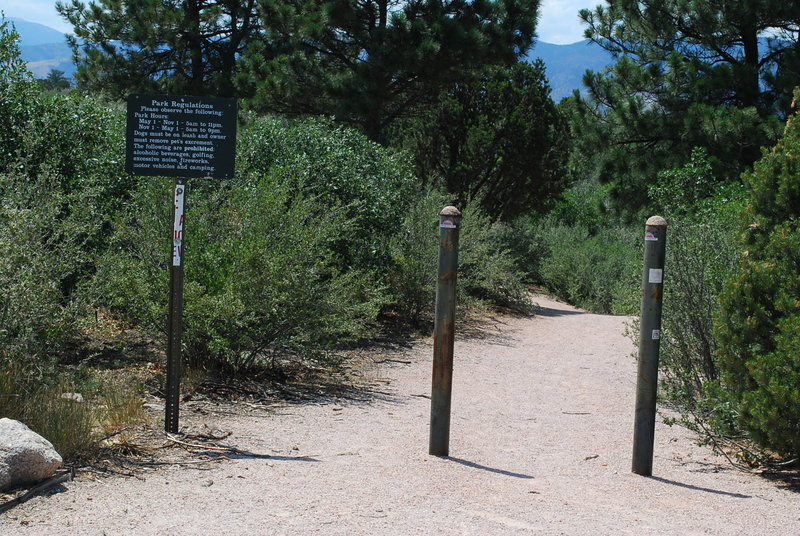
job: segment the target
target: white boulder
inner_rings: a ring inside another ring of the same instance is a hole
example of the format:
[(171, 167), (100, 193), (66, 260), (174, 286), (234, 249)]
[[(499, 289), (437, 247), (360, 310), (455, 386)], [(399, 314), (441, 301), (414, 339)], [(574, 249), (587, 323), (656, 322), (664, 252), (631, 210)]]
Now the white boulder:
[(12, 489), (34, 483), (53, 475), (62, 462), (61, 456), (56, 452), (51, 443), (18, 421), (2, 417), (0, 421), (0, 491)]

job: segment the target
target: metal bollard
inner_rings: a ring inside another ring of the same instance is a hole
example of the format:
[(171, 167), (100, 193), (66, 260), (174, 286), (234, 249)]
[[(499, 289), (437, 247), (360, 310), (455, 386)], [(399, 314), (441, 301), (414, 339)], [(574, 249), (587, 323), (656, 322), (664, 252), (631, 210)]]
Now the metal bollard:
[(656, 413), (656, 404), (663, 290), (663, 274), (667, 223), (665, 219), (659, 216), (653, 216), (646, 221), (640, 326), (640, 336), (635, 411), (632, 465), (632, 472), (641, 475), (652, 476), (654, 436)]
[(455, 207), (447, 206), (439, 213), (440, 241), (438, 275), (436, 295), (431, 407), (429, 454), (437, 456), (448, 456), (452, 383), (456, 289), (458, 260), (459, 232), (461, 213)]

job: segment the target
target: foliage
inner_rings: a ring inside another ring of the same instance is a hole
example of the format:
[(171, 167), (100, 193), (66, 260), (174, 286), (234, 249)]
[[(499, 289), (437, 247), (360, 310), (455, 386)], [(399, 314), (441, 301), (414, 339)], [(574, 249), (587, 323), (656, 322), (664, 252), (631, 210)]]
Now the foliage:
[(58, 220), (58, 209), (63, 201), (63, 196), (42, 184), (37, 191), (38, 196), (32, 199), (13, 195), (15, 186), (20, 182), (17, 177), (0, 173), (0, 251), (4, 252), (0, 260), (0, 359), (12, 359), (29, 361), (48, 360), (55, 351), (74, 334), (74, 324), (80, 314), (80, 304), (69, 295), (65, 296), (63, 286), (80, 267), (82, 258), (80, 247), (81, 228)]
[[(2, 61), (7, 68), (0, 82), (0, 119), (3, 123), (0, 135), (0, 250), (4, 251), (0, 259), (0, 357), (32, 360), (47, 359), (61, 348), (75, 330), (74, 323), (85, 304), (75, 295), (80, 280), (92, 272), (95, 252), (101, 247), (103, 231), (131, 180), (122, 175), (119, 163), (121, 129), (113, 123), (117, 113), (94, 100), (44, 94), (11, 57)], [(19, 52), (9, 46), (11, 54)], [(1, 40), (10, 38), (6, 33)]]
[(389, 287), (392, 293), (393, 309), (404, 319), (414, 325), (419, 325), (424, 316), (430, 313), (435, 302), (438, 264), (437, 259), (439, 243), (437, 234), (439, 218), (438, 214), (447, 203), (445, 195), (434, 192), (429, 192), (410, 207), (402, 221), (396, 234), (391, 238), (389, 245), (391, 256), (391, 269), (388, 274)]
[[(577, 97), (576, 125), (581, 127), (579, 150), (593, 157), (593, 176), (616, 185), (613, 192), (620, 208), (641, 207), (646, 201), (646, 184), (661, 170), (683, 166), (695, 147), (705, 147), (713, 158), (714, 176), (732, 182), (759, 157), (759, 147), (773, 142), (778, 137), (779, 116), (786, 112), (785, 86), (800, 80), (795, 47), (800, 10), (797, 5), (773, 0), (710, 2), (706, 0), (635, 1), (623, 0), (580, 12), (589, 38), (619, 58), (617, 64), (604, 73), (588, 73), (584, 79), (590, 98)], [(784, 32), (776, 38), (766, 37), (766, 30)]]
[[(185, 355), (191, 364), (243, 370), (261, 361), (269, 352), (295, 353), (330, 350), (337, 343), (362, 336), (383, 302), (382, 289), (367, 270), (339, 270), (333, 244), (352, 231), (352, 222), (337, 205), (321, 207), (315, 199), (295, 192), (289, 185), (274, 177), (252, 175), (218, 189), (217, 194), (189, 184), (190, 202), (187, 212), (187, 242), (184, 329)], [(168, 236), (162, 231), (170, 226), (167, 184), (148, 183), (141, 186), (117, 224), (114, 235), (93, 288), (95, 298), (151, 330), (163, 330), (166, 305)]]
[(353, 129), (335, 125), (331, 119), (321, 118), (300, 120), (287, 124), (276, 119), (261, 118), (252, 120), (240, 135), (238, 159), (240, 167), (256, 173), (275, 176), (299, 194), (313, 198), (321, 212), (328, 206), (340, 206), (352, 220), (352, 232), (342, 239), (336, 249), (343, 257), (344, 265), (377, 267), (387, 260), (386, 251), (388, 240), (396, 231), (395, 224), (402, 220), (416, 192), (414, 179), (407, 158), (384, 149)]
[(76, 76), (79, 87), (96, 92), (103, 91), (117, 98), (133, 92), (225, 96), (234, 96), (233, 78), (236, 72), (236, 62), (248, 43), (258, 36), (259, 27), (253, 0), (127, 0), (123, 2), (111, 0), (95, 0), (86, 4), (78, 0), (56, 1), (56, 9), (73, 27), (75, 35), (68, 38), (79, 66)]
[(719, 388), (718, 340), (713, 328), (713, 320), (719, 312), (719, 298), (726, 280), (735, 274), (740, 251), (738, 240), (745, 206), (744, 191), (742, 184), (721, 184), (714, 176), (709, 158), (704, 150), (696, 150), (690, 162), (679, 168), (662, 172), (659, 182), (650, 188), (651, 197), (662, 208), (669, 222), (666, 257), (666, 280), (664, 292), (661, 347), (661, 368), (664, 375), (663, 390), (666, 399), (674, 403), (682, 416), (682, 421), (706, 439), (737, 433), (725, 391)]
[(488, 69), (477, 79), (458, 83), (443, 93), (435, 106), (405, 126), (401, 135), (410, 138), (406, 143), (414, 155), (419, 176), (442, 180), (441, 188), (456, 195), (459, 205), (473, 198), (481, 198), (485, 210), (493, 217), (508, 220), (525, 211), (545, 209), (566, 185), (567, 177), (565, 166), (568, 153), (569, 129), (566, 117), (553, 103), (541, 60), (532, 65), (522, 61), (512, 67)]
[(477, 198), (468, 202), (462, 212), (463, 216), (461, 224), (459, 262), (459, 297), (463, 303), (481, 305), (487, 303), (526, 310), (530, 304), (527, 288), (523, 283), (524, 278), (518, 271), (510, 251), (501, 244), (498, 238), (502, 224), (493, 222), (489, 215), (481, 208), (481, 200)]
[(457, 1), (444, 2), (425, 0), (412, 2), (320, 0), (258, 0), (267, 39), (252, 43), (245, 52), (239, 85), (246, 94), (255, 94), (251, 105), (257, 109), (287, 114), (322, 114), (335, 116), (337, 120), (360, 126), (371, 140), (382, 142), (385, 130), (395, 119), (408, 115), (415, 106), (430, 102), (443, 90), (476, 68), (491, 64), (510, 64), (530, 47), (538, 11), (539, 0), (494, 0), (477, 2)]
[(0, 17), (0, 83), (2, 83), (5, 89), (10, 84), (30, 77), (30, 73), (28, 73), (24, 61), (20, 58), (19, 39), (19, 35), (12, 23)]
[(62, 91), (70, 89), (72, 86), (70, 79), (65, 76), (65, 72), (57, 69), (51, 69), (46, 78), (37, 80), (37, 81), (42, 89), (50, 91)]
[(577, 183), (564, 192), (555, 207), (545, 216), (533, 214), (520, 217), (500, 227), (497, 238), (511, 254), (518, 270), (529, 284), (541, 285), (560, 298), (578, 306), (600, 313), (631, 314), (638, 310), (638, 294), (641, 265), (640, 232), (622, 224), (608, 212), (607, 201), (608, 186), (585, 180)]
[[(738, 421), (760, 444), (789, 457), (800, 456), (800, 362), (797, 358), (797, 349), (800, 344), (800, 217), (800, 170), (796, 156), (800, 150), (800, 125), (795, 115), (787, 124), (785, 135), (771, 151), (765, 153), (752, 172), (745, 177), (749, 192), (749, 224), (744, 235), (745, 252), (736, 275), (730, 281), (721, 297), (721, 310), (716, 323), (716, 331), (720, 342), (719, 359), (724, 386), (731, 394), (738, 413)], [(800, 92), (795, 91), (795, 99), (800, 98)]]
[[(392, 294), (392, 310), (405, 320), (415, 325), (432, 313), (435, 301), (438, 265), (437, 259), (439, 246), (438, 214), (447, 203), (447, 197), (432, 190), (411, 206), (396, 235), (389, 241), (392, 255), (388, 279), (389, 289)], [(459, 306), (472, 306), (487, 302), (504, 306), (525, 309), (530, 305), (527, 290), (510, 254), (497, 238), (502, 225), (493, 223), (477, 201), (472, 201), (463, 209), (459, 240), (458, 283), (457, 288)]]
[(578, 306), (595, 312), (615, 314), (634, 314), (638, 309), (638, 286), (641, 269), (641, 257), (639, 245), (641, 234), (634, 229), (617, 224), (602, 228), (595, 234), (590, 234), (586, 228), (579, 225), (568, 225), (552, 220), (545, 219), (538, 223), (542, 227), (536, 231), (542, 235), (541, 239), (546, 245), (547, 251), (540, 263), (540, 275), (543, 285), (558, 297)]

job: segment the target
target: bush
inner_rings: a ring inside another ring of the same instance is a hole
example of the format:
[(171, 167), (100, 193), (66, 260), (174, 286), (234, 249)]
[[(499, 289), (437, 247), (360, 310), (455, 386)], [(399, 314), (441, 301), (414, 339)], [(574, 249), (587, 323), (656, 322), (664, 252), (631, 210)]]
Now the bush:
[(3, 254), (0, 258), (0, 359), (48, 360), (61, 352), (76, 330), (75, 322), (87, 305), (77, 292), (81, 283), (90, 277), (110, 219), (130, 185), (130, 179), (123, 174), (121, 163), (122, 143), (120, 114), (94, 100), (44, 94), (21, 65), (13, 34), (6, 33), (4, 22), (0, 28), (0, 64), (2, 68), (0, 79), (0, 250)]
[[(738, 421), (758, 443), (785, 456), (796, 457), (800, 455), (800, 362), (797, 351), (800, 346), (800, 164), (797, 159), (800, 149), (800, 123), (795, 115), (787, 124), (785, 135), (771, 151), (765, 153), (745, 179), (749, 190), (749, 217), (751, 222), (744, 235), (745, 251), (736, 276), (730, 280), (721, 297), (721, 310), (716, 323), (716, 331), (720, 342), (719, 359), (724, 386), (731, 394), (738, 412)], [(795, 91), (795, 100), (800, 99), (800, 91)]]
[[(439, 230), (439, 212), (447, 204), (446, 197), (435, 192), (430, 192), (412, 205), (402, 223), (399, 231), (390, 241), (392, 261), (389, 277), (389, 285), (393, 298), (392, 308), (404, 319), (414, 324), (418, 324), (423, 315), (432, 312), (435, 302), (438, 267)], [(459, 233), (458, 302), (461, 306), (481, 305), (487, 302), (510, 307), (527, 308), (531, 303), (521, 274), (517, 269), (510, 254), (503, 246), (497, 237), (503, 224), (493, 224), (477, 202), (473, 200), (464, 209)]]
[(238, 164), (240, 168), (259, 176), (268, 174), (286, 185), (291, 195), (295, 193), (316, 200), (321, 212), (328, 206), (342, 207), (353, 225), (350, 233), (339, 241), (336, 248), (343, 256), (343, 266), (362, 266), (379, 267), (388, 261), (387, 244), (417, 193), (409, 159), (402, 155), (390, 152), (352, 129), (334, 124), (331, 119), (321, 118), (306, 119), (288, 123), (268, 118), (253, 118), (239, 136)]
[(734, 274), (740, 253), (738, 242), (745, 202), (743, 187), (739, 184), (721, 184), (714, 176), (710, 159), (703, 149), (693, 151), (692, 160), (684, 166), (660, 173), (659, 182), (650, 187), (649, 194), (669, 221), (665, 266), (667, 272), (664, 290), (660, 363), (663, 376), (661, 396), (674, 404), (681, 415), (681, 422), (697, 432), (707, 440), (736, 433), (729, 404), (724, 389), (720, 389), (717, 356), (719, 344), (713, 328), (713, 318), (719, 313), (719, 297), (725, 281)]
[(435, 297), (438, 268), (438, 251), (439, 243), (438, 234), (439, 212), (447, 204), (445, 196), (431, 191), (412, 205), (403, 219), (396, 234), (390, 239), (389, 246), (392, 261), (388, 273), (389, 288), (392, 296), (392, 308), (402, 319), (418, 326), (423, 315), (430, 313), (435, 302)]
[(560, 224), (545, 220), (542, 224), (541, 232), (548, 249), (547, 255), (541, 262), (541, 279), (545, 286), (558, 297), (578, 306), (594, 312), (616, 314), (634, 314), (638, 311), (641, 270), (641, 231), (619, 225), (603, 229), (591, 236), (585, 228)]
[(462, 226), (460, 234), (459, 277), (460, 298), (464, 303), (483, 306), (486, 302), (497, 305), (525, 310), (531, 305), (529, 293), (524, 283), (524, 276), (517, 268), (511, 253), (497, 238), (502, 232), (503, 223), (493, 222), (483, 209), (480, 199), (474, 199), (469, 201), (463, 211)]
[[(354, 223), (340, 206), (320, 207), (318, 200), (294, 192), (292, 186), (274, 177), (266, 176), (222, 185), (215, 192), (193, 187), (198, 181), (188, 183), (186, 232), (184, 336), (185, 356), (193, 365), (212, 366), (242, 370), (256, 363), (271, 352), (311, 352), (329, 349), (338, 343), (362, 336), (384, 301), (383, 291), (369, 270), (340, 270), (333, 245), (353, 231)], [(152, 330), (162, 330), (166, 323), (170, 214), (170, 183), (153, 181), (140, 186), (118, 223), (95, 282), (93, 294), (99, 302), (121, 312), (135, 322)]]
[(42, 361), (41, 366), (46, 366), (48, 361), (74, 333), (75, 323), (81, 311), (81, 303), (63, 292), (64, 281), (81, 265), (80, 230), (60, 222), (57, 213), (64, 197), (47, 186), (44, 180), (35, 203), (25, 196), (20, 199), (14, 185), (18, 182), (8, 175), (0, 174), (0, 252), (0, 360), (23, 360), (27, 362)]

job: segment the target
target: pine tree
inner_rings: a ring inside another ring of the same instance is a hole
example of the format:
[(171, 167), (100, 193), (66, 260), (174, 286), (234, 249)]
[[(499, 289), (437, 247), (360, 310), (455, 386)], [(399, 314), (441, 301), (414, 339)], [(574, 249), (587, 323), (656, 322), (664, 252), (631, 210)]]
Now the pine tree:
[(75, 35), (69, 38), (78, 64), (76, 79), (79, 87), (95, 91), (104, 91), (114, 96), (123, 96), (132, 92), (157, 92), (196, 95), (232, 96), (235, 92), (233, 84), (237, 60), (247, 43), (258, 34), (255, 0), (98, 0), (85, 4), (78, 0), (57, 3), (56, 7), (60, 14), (73, 25)]
[(409, 139), (406, 143), (415, 156), (419, 176), (441, 181), (444, 190), (456, 195), (461, 206), (474, 197), (480, 199), (484, 208), (492, 217), (508, 219), (530, 210), (544, 211), (553, 200), (567, 185), (566, 162), (569, 150), (570, 135), (567, 117), (552, 101), (543, 63), (539, 60), (533, 64), (521, 62), (512, 67), (487, 69), (480, 77), (454, 86), (442, 94), (437, 104), (402, 130)]
[(239, 82), (243, 89), (254, 94), (252, 105), (258, 109), (289, 114), (325, 114), (361, 127), (372, 140), (383, 141), (386, 128), (421, 104), (433, 102), (440, 92), (476, 68), (491, 64), (510, 65), (531, 46), (540, 0), (408, 0), (367, 0), (356, 2), (344, 0), (258, 0), (267, 39), (248, 48)]
[(634, 207), (642, 205), (647, 184), (662, 170), (687, 163), (694, 147), (705, 147), (714, 162), (716, 176), (734, 180), (760, 156), (760, 146), (773, 143), (780, 131), (778, 119), (785, 116), (790, 95), (787, 89), (800, 82), (797, 44), (800, 3), (777, 0), (614, 0), (592, 11), (582, 10), (580, 16), (587, 25), (586, 36), (619, 58), (617, 63), (607, 73), (587, 73), (584, 79), (589, 95), (588, 99), (578, 98), (578, 121), (584, 133), (580, 147), (595, 162), (594, 174), (603, 180), (616, 182), (616, 194), (621, 202)]

